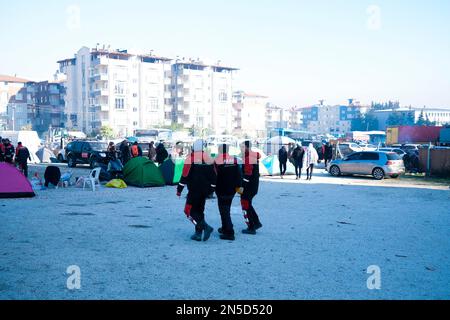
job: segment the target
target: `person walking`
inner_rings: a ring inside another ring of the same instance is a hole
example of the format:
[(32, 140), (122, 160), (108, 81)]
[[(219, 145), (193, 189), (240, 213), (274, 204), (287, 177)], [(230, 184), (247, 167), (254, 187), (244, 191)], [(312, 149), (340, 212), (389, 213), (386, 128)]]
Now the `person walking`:
[(149, 161), (150, 160), (154, 162), (156, 158), (156, 150), (154, 145), (154, 141), (151, 141), (149, 145), (148, 154)]
[(251, 142), (247, 140), (242, 144), (243, 154), (242, 183), (243, 191), (241, 197), (241, 205), (243, 212), (245, 221), (247, 225), (247, 229), (242, 230), (242, 233), (246, 234), (255, 235), (257, 230), (263, 227), (253, 206), (253, 198), (257, 195), (259, 186), (259, 164), (260, 154), (256, 152), (251, 151)]
[(124, 140), (120, 145), (119, 149), (120, 153), (121, 160), (123, 165), (125, 166), (128, 161), (130, 160), (131, 156), (128, 140)]
[(161, 142), (157, 145), (156, 150), (156, 161), (160, 166), (168, 157), (168, 153), (164, 146), (165, 145)]
[(214, 229), (206, 223), (204, 211), (206, 200), (211, 193), (215, 191), (217, 177), (214, 168), (214, 161), (203, 151), (203, 140), (197, 140), (193, 146), (193, 152), (186, 158), (181, 178), (177, 188), (177, 196), (180, 197), (184, 189), (187, 185), (188, 191), (184, 212), (189, 220), (195, 225), (195, 233), (190, 238), (195, 241), (207, 241), (210, 237)]
[(11, 144), (9, 139), (7, 138), (5, 141), (3, 148), (4, 156), (4, 161), (10, 164), (14, 164), (13, 163), (15, 152), (14, 146)]
[(303, 159), (305, 151), (304, 151), (303, 147), (297, 144), (296, 148), (292, 151), (292, 157), (294, 164), (296, 176), (296, 180), (302, 179), (301, 178), (301, 176), (303, 164)]
[(325, 170), (327, 170), (327, 165), (332, 159), (333, 154), (333, 150), (332, 146), (330, 142), (327, 142), (324, 148), (324, 156), (325, 166)]
[(305, 152), (303, 159), (304, 159), (304, 167), (306, 167), (307, 173), (307, 180), (311, 180), (314, 167), (314, 166), (318, 161), (319, 157), (317, 151), (314, 147), (312, 143), (311, 142)]
[(218, 155), (215, 161), (215, 169), (217, 173), (217, 180), (216, 193), (218, 200), (218, 206), (222, 223), (222, 227), (217, 230), (220, 234), (220, 239), (225, 240), (235, 240), (235, 236), (231, 216), (231, 205), (236, 192), (242, 193), (241, 182), (241, 173), (237, 158), (229, 155), (229, 147), (227, 144), (219, 145)]
[(282, 146), (278, 153), (279, 162), (280, 172), (280, 176), (282, 180), (287, 170), (288, 153), (285, 146)]
[(19, 165), (19, 170), (26, 176), (24, 177), (28, 177), (28, 160), (32, 161), (31, 160), (31, 156), (29, 151), (26, 147), (22, 145), (22, 142), (19, 142), (16, 149), (16, 155), (15, 160), (18, 165)]

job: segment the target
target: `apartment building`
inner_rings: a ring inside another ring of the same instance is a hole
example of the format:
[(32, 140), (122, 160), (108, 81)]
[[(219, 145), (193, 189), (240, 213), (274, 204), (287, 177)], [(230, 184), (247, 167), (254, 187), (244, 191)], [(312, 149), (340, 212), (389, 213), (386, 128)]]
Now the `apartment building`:
[(65, 98), (68, 129), (82, 130), (87, 133), (99, 132), (102, 126), (111, 126), (117, 135), (124, 136), (132, 135), (136, 129), (167, 125), (171, 125), (171, 119), (166, 117), (171, 115), (170, 73), (171, 59), (150, 54), (133, 54), (125, 50), (115, 50), (83, 47), (76, 53), (75, 57), (59, 61), (60, 72), (65, 75), (64, 85), (66, 90)]
[(58, 128), (62, 128), (65, 126), (64, 105), (64, 87), (58, 83), (44, 81), (42, 82), (27, 82), (16, 94), (11, 97), (7, 106), (7, 128), (10, 130), (20, 130), (25, 127), (29, 128), (41, 134), (47, 131), (49, 127)]
[(244, 137), (261, 138), (267, 136), (266, 123), (266, 107), (268, 103), (268, 97), (261, 95), (248, 93), (241, 91), (233, 92), (233, 134), (237, 136)]
[(14, 97), (24, 86), (29, 80), (21, 78), (14, 76), (4, 75), (0, 75), (0, 130), (6, 130), (9, 128), (9, 124), (10, 120), (8, 116), (8, 110), (7, 108), (8, 104), (13, 103)]
[(352, 130), (351, 129), (352, 120), (357, 118), (362, 114), (368, 111), (369, 107), (361, 105), (357, 103), (350, 103), (347, 106), (343, 105), (325, 105), (321, 104), (311, 106), (302, 109), (303, 125), (303, 129), (314, 134), (329, 134), (337, 136), (344, 135)]
[(172, 81), (171, 85), (172, 99), (171, 122), (187, 129), (194, 129), (199, 134), (223, 134), (232, 132), (232, 90), (233, 72), (239, 69), (222, 66), (218, 64), (212, 65), (206, 64), (198, 60), (181, 61), (177, 60), (172, 66)]

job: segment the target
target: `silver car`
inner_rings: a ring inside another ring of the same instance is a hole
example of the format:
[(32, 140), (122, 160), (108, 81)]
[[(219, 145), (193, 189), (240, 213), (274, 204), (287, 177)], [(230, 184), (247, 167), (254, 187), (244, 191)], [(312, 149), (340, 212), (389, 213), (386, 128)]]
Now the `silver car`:
[(327, 168), (329, 173), (334, 176), (340, 176), (341, 174), (372, 175), (376, 180), (381, 180), (387, 177), (397, 178), (398, 177), (405, 172), (405, 167), (402, 158), (397, 154), (393, 152), (369, 151), (371, 152), (356, 152), (344, 158), (345, 159), (334, 160), (329, 163)]

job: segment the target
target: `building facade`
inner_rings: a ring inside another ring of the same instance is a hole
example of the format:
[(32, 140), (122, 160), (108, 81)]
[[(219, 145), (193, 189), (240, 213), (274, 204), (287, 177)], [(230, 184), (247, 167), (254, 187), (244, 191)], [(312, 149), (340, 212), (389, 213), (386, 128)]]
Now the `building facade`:
[(49, 127), (56, 128), (65, 128), (64, 101), (64, 88), (61, 84), (44, 81), (42, 82), (27, 82), (16, 94), (11, 97), (7, 106), (7, 129), (12, 130), (32, 129), (40, 134), (48, 131)]
[(251, 138), (262, 138), (267, 135), (266, 124), (266, 109), (268, 102), (268, 97), (255, 94), (246, 93), (242, 91), (233, 92), (233, 134), (237, 136)]
[[(8, 114), (8, 105), (14, 101), (16, 95), (25, 85), (29, 80), (24, 79), (13, 76), (4, 75), (0, 75), (0, 130), (8, 130), (11, 120)], [(18, 112), (22, 112), (19, 109)]]
[(176, 61), (172, 66), (172, 75), (171, 90), (172, 104), (171, 121), (178, 126), (187, 129), (193, 129), (199, 134), (211, 133), (220, 134), (230, 134), (232, 131), (232, 90), (233, 72), (237, 70), (236, 68), (205, 64), (200, 61)]
[(369, 107), (351, 103), (347, 106), (341, 105), (336, 105), (332, 106), (320, 104), (305, 108), (302, 109), (303, 127), (306, 131), (316, 134), (329, 134), (337, 136), (341, 136), (351, 131), (352, 121), (368, 111)]
[(379, 130), (385, 131), (390, 124), (391, 126), (390, 119), (394, 118), (401, 119), (411, 119), (411, 123), (400, 123), (406, 125), (412, 125), (417, 122), (422, 118), (429, 121), (433, 123), (437, 126), (442, 126), (450, 123), (450, 109), (434, 108), (400, 108), (396, 109), (378, 110), (370, 112), (378, 121), (379, 126)]
[(91, 49), (84, 47), (79, 50), (74, 58), (58, 61), (61, 73), (65, 75), (64, 85), (66, 90), (65, 98), (68, 129), (84, 131), (86, 133), (98, 133), (103, 126), (108, 126), (114, 129), (116, 134), (122, 136), (129, 136), (134, 134), (134, 130), (138, 129), (169, 125), (171, 121), (166, 116), (170, 115), (171, 109), (170, 90), (170, 59), (153, 55), (135, 54), (128, 53), (127, 50)]

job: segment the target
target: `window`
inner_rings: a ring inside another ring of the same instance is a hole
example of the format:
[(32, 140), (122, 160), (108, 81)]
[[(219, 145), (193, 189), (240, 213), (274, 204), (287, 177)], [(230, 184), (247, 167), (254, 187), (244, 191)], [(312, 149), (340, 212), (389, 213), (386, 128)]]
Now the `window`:
[(361, 155), (363, 154), (359, 153), (353, 153), (355, 154), (350, 154), (352, 155), (348, 156), (347, 160), (350, 161), (356, 161), (361, 159)]
[(148, 111), (158, 111), (159, 104), (158, 103), (158, 99), (156, 98), (150, 98), (148, 104)]
[(361, 160), (371, 161), (375, 161), (379, 160), (379, 154), (377, 153), (369, 152), (371, 153), (365, 152), (367, 153), (362, 153)]
[(115, 85), (115, 94), (124, 94), (125, 90), (125, 84), (126, 83), (117, 81)]
[(135, 120), (133, 123), (133, 126), (137, 126), (138, 124), (137, 120), (136, 122)]
[(125, 109), (124, 108), (124, 99), (122, 98), (116, 98), (115, 101), (115, 108), (121, 110)]
[(137, 93), (133, 93), (133, 97), (135, 98), (139, 95)]
[(133, 108), (133, 112), (137, 112), (139, 110), (137, 108)]

